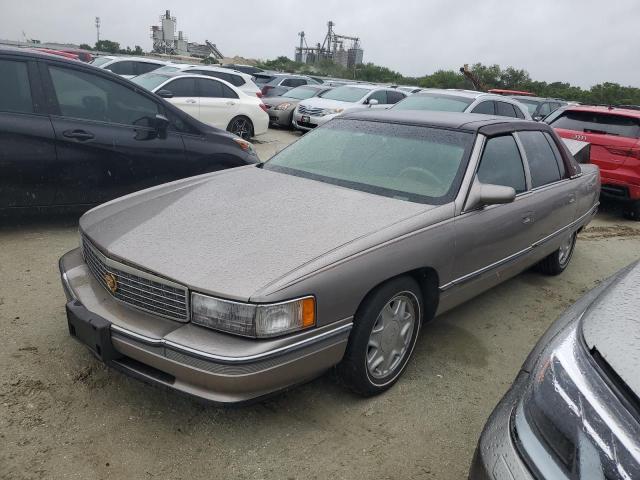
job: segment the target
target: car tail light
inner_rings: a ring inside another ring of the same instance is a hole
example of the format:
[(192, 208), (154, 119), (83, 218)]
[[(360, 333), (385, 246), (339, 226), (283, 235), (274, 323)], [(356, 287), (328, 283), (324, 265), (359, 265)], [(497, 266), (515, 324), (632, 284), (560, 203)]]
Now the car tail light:
[(256, 94), (258, 98), (262, 98), (263, 97), (263, 93), (260, 91), (258, 92), (256, 92)]
[(260, 103), (260, 107), (263, 111), (267, 112), (268, 108), (267, 107), (264, 103)]
[(263, 86), (261, 91), (263, 96), (266, 96), (269, 90), (273, 89), (275, 87), (267, 85), (266, 85), (264, 86)]

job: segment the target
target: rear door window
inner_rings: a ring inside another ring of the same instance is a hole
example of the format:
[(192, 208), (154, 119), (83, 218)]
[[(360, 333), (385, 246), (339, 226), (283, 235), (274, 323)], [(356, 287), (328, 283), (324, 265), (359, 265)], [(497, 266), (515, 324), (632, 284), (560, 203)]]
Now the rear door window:
[(488, 140), (484, 149), (477, 175), (479, 181), (483, 183), (513, 187), (517, 194), (526, 191), (526, 183), (523, 163), (516, 143), (514, 139), (510, 134), (505, 136), (495, 137)]
[(199, 90), (199, 96), (203, 97), (214, 98), (238, 98), (237, 94), (232, 90), (228, 87), (222, 83), (214, 80), (197, 79), (197, 83)]
[(281, 86), (290, 87), (296, 87), (307, 84), (307, 81), (304, 79), (284, 79), (286, 80), (282, 81)]
[(137, 75), (139, 75), (153, 71), (157, 69), (162, 66), (158, 64), (146, 62), (137, 62)]
[(504, 102), (496, 101), (496, 114), (500, 116), (510, 117), (517, 118), (514, 106), (508, 103)]
[(566, 174), (566, 169), (563, 158), (558, 148), (556, 143), (550, 134), (545, 132), (544, 135), (548, 142), (553, 152), (557, 162), (561, 178), (565, 178)]
[(9, 60), (0, 60), (0, 111), (26, 113), (33, 113), (34, 109), (32, 100), (29, 80), (27, 66), (26, 62)]
[(589, 133), (605, 134), (633, 138), (640, 138), (640, 120), (632, 117), (598, 112), (576, 111), (566, 110), (549, 124), (555, 128), (558, 128)]
[(560, 168), (555, 154), (545, 136), (543, 132), (537, 131), (520, 131), (518, 136), (524, 148), (529, 166), (532, 186), (534, 188), (543, 186), (560, 180), (561, 176)]
[(485, 114), (489, 115), (493, 115), (495, 114), (494, 103), (493, 101), (484, 101), (475, 106), (471, 112), (472, 113)]

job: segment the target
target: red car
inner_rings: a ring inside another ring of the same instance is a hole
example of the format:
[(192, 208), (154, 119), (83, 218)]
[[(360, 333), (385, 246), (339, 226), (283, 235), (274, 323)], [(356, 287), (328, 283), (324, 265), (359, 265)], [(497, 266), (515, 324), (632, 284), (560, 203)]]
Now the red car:
[(561, 137), (583, 141), (591, 144), (590, 162), (600, 167), (603, 194), (625, 201), (625, 217), (635, 220), (640, 220), (640, 111), (630, 109), (600, 106), (570, 106), (554, 111), (544, 121), (552, 126)]

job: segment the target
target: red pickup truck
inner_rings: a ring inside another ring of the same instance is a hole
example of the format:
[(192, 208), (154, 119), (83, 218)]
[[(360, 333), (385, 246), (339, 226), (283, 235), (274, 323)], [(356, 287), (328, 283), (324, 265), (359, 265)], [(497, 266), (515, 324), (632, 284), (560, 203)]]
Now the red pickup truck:
[(600, 167), (602, 186), (602, 194), (624, 201), (624, 215), (628, 218), (640, 221), (640, 111), (631, 109), (600, 106), (581, 106), (563, 107), (549, 115), (544, 121), (552, 126), (561, 137), (573, 139), (591, 143), (591, 151), (590, 162)]

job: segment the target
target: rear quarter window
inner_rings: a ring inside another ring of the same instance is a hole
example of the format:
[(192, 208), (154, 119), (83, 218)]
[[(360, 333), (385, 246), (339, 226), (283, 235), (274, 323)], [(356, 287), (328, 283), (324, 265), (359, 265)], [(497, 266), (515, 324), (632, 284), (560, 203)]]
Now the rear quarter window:
[(633, 138), (640, 138), (640, 119), (614, 114), (596, 112), (574, 111), (563, 111), (555, 120), (550, 123), (551, 127), (590, 133), (596, 133), (612, 135)]
[(530, 171), (532, 187), (537, 188), (560, 180), (561, 176), (558, 162), (556, 156), (543, 132), (537, 131), (522, 131), (517, 133), (518, 137), (523, 145)]

